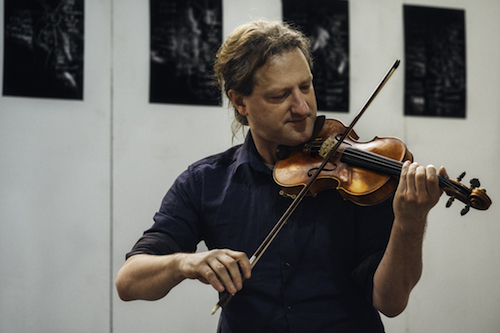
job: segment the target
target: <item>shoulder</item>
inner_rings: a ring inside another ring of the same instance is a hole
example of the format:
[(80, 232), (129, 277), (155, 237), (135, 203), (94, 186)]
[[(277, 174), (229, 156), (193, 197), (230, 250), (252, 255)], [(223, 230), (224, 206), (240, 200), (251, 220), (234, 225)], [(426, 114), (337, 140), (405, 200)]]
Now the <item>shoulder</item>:
[(241, 153), (241, 144), (230, 148), (223, 152), (208, 156), (193, 163), (182, 173), (179, 176), (174, 183), (174, 187), (179, 187), (184, 188), (187, 192), (197, 193), (208, 186), (213, 186), (224, 179), (229, 179), (238, 167)]
[(160, 213), (179, 216), (183, 215), (182, 219), (186, 221), (195, 221), (205, 206), (219, 197), (223, 197), (225, 189), (232, 183), (232, 176), (237, 167), (235, 167), (240, 146), (236, 146), (228, 149), (224, 152), (209, 156), (195, 162), (190, 165), (177, 177), (172, 185), (167, 192), (162, 201)]
[(230, 148), (223, 152), (209, 156), (195, 162), (189, 166), (188, 170), (195, 171), (201, 171), (215, 169), (223, 168), (224, 169), (229, 167), (237, 162), (242, 145), (238, 145)]

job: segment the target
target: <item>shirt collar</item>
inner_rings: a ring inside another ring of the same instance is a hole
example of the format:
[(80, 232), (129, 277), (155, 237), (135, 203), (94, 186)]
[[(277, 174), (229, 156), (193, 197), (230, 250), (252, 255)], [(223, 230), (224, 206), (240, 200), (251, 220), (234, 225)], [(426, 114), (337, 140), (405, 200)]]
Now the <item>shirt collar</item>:
[(257, 171), (263, 172), (271, 175), (272, 170), (266, 166), (258, 152), (251, 134), (251, 131), (248, 131), (244, 143), (240, 147), (236, 156), (235, 167), (235, 172), (244, 164), (248, 164)]

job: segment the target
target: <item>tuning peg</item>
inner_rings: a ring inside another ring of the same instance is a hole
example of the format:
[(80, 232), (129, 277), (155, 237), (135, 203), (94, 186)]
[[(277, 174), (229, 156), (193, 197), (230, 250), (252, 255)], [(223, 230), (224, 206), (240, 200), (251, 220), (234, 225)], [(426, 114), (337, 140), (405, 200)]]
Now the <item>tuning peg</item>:
[(476, 188), (480, 187), (480, 181), (476, 178), (474, 178), (470, 180), (470, 184), (472, 188)]
[(468, 212), (470, 209), (470, 205), (468, 205), (464, 207), (461, 211), (461, 216), (463, 216), (468, 213)]
[(460, 183), (461, 181), (466, 174), (465, 170), (457, 179)]
[(447, 202), (446, 204), (446, 208), (449, 208), (451, 206), (455, 199), (454, 197), (450, 197)]

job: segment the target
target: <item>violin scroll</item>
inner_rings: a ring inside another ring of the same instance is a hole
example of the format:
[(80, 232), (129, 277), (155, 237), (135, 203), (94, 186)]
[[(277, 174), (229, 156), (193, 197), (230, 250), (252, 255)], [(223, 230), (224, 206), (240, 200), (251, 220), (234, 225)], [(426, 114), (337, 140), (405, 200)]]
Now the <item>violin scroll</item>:
[(448, 196), (450, 196), (446, 204), (447, 208), (451, 206), (455, 199), (457, 199), (467, 205), (460, 211), (462, 216), (466, 214), (470, 209), (470, 207), (480, 210), (485, 210), (489, 208), (492, 202), (486, 193), (486, 189), (480, 188), (480, 183), (478, 179), (474, 178), (470, 180), (470, 187), (468, 188), (460, 182), (465, 175), (465, 171), (455, 180), (450, 180), (446, 178), (440, 179), (440, 184)]

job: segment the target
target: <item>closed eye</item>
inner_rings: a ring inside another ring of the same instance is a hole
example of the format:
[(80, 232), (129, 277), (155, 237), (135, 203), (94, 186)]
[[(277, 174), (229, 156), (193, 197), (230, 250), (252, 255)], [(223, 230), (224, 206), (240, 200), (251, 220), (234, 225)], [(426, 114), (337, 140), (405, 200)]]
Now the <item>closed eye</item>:
[(288, 97), (290, 93), (287, 91), (281, 93), (280, 94), (272, 95), (268, 98), (274, 102), (280, 102), (284, 100)]
[(278, 95), (270, 97), (273, 99), (283, 99), (287, 97), (288, 93), (285, 93)]
[(312, 86), (312, 83), (307, 83), (309, 84), (305, 84), (301, 86), (300, 85), (300, 89), (304, 92), (309, 92), (307, 91), (311, 90)]

